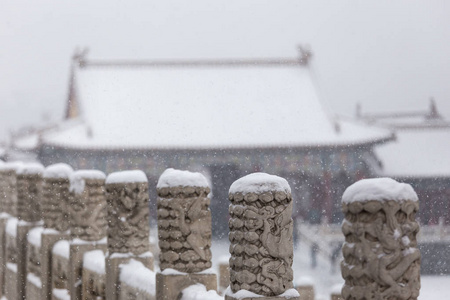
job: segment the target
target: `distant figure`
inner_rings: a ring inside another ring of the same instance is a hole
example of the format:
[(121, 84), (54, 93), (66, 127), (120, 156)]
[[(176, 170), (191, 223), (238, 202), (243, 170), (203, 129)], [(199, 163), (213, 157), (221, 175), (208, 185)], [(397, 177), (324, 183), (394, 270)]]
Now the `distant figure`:
[(336, 270), (336, 261), (339, 256), (340, 252), (341, 252), (342, 244), (340, 243), (334, 247), (330, 257), (331, 269), (331, 274), (334, 274)]
[(311, 267), (312, 269), (316, 268), (317, 264), (317, 254), (319, 250), (319, 248), (318, 244), (314, 242), (311, 246)]

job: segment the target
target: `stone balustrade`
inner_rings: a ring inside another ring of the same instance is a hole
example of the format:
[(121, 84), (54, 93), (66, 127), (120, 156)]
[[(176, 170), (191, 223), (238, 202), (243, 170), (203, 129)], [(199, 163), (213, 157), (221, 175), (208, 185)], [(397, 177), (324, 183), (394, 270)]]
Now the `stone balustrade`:
[[(73, 171), (69, 165), (57, 164), (44, 168), (38, 164), (0, 163), (0, 289), (2, 297), (9, 300), (71, 299), (142, 300), (165, 300), (206, 298), (233, 300), (275, 299), (313, 300), (315, 296), (313, 284), (298, 280), (294, 290), (293, 281), (293, 225), (292, 214), (293, 200), (289, 185), (283, 178), (262, 173), (254, 173), (235, 181), (229, 190), (230, 258), (220, 260), (220, 292), (225, 291), (223, 296), (217, 294), (217, 276), (212, 269), (210, 191), (208, 180), (199, 173), (169, 169), (161, 175), (156, 188), (158, 194), (157, 205), (160, 271), (153, 272), (154, 262), (150, 244), (148, 180), (142, 171), (128, 171), (112, 173), (108, 177), (100, 171), (90, 170)], [(345, 217), (342, 228), (345, 239), (341, 269), (345, 284), (334, 291), (330, 299), (418, 299), (420, 284), (420, 253), (417, 249), (417, 235), (419, 227), (414, 218), (418, 208), (418, 199), (411, 187), (388, 179), (362, 180), (349, 187), (344, 194), (342, 204)]]

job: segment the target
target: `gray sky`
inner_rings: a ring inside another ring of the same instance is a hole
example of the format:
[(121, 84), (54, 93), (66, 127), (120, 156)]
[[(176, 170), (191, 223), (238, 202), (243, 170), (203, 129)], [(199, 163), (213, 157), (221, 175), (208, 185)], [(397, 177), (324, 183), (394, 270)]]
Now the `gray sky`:
[(44, 114), (54, 121), (62, 117), (67, 96), (70, 59), (76, 46), (89, 47), (90, 58), (127, 58), (131, 59), (186, 58), (264, 57), (297, 56), (296, 44), (308, 44), (314, 53), (312, 68), (322, 101), (338, 114), (352, 115), (358, 100), (362, 105), (363, 111), (386, 111), (404, 109), (427, 109), (429, 96), (434, 96), (440, 110), (445, 116), (450, 117), (450, 1), (398, 1), (378, 0), (306, 1), (226, 0), (176, 1), (172, 0), (148, 1), (79, 0), (75, 1), (47, 0), (0, 0), (0, 140), (4, 139), (8, 129), (42, 121)]

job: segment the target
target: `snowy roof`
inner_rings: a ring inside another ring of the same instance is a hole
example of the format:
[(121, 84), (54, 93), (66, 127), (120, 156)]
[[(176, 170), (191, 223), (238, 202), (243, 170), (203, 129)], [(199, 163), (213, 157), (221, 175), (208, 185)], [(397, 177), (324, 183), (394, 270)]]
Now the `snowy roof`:
[(33, 150), (37, 148), (39, 144), (39, 134), (37, 133), (30, 133), (30, 134), (17, 138), (14, 141), (14, 147), (17, 148), (24, 150)]
[(450, 145), (450, 128), (433, 129), (428, 129), (400, 130), (396, 132), (396, 141), (378, 146), (375, 150), (376, 154), (383, 164), (383, 175), (394, 177), (429, 177), (450, 176), (450, 157), (449, 153)]
[(75, 148), (164, 148), (189, 148), (193, 149), (251, 147), (294, 147), (362, 144), (382, 141), (390, 137), (390, 133), (384, 129), (370, 128), (365, 125), (335, 120), (330, 116), (320, 102), (308, 67), (293, 60), (277, 61), (234, 61), (198, 63), (159, 63), (140, 65), (86, 63), (81, 67), (76, 67), (74, 85), (77, 105), (80, 112), (79, 119), (68, 123), (58, 130), (49, 132), (42, 138), (45, 144)]

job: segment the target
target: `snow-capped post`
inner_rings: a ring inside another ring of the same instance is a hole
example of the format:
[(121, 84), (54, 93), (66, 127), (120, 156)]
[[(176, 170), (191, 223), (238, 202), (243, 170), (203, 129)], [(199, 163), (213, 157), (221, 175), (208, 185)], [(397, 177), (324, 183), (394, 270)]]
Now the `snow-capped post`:
[(106, 178), (106, 192), (108, 207), (108, 252), (105, 260), (106, 266), (106, 300), (113, 300), (119, 299), (120, 291), (120, 269), (119, 265), (127, 263), (132, 259), (140, 261), (147, 267), (153, 270), (153, 257), (149, 245), (149, 206), (148, 181), (144, 172), (137, 170), (112, 173)]
[(26, 296), (26, 291), (27, 271), (26, 267), (28, 242), (27, 237), (30, 230), (34, 228), (42, 225), (41, 216), (41, 208), (43, 181), (43, 177), (44, 167), (38, 163), (28, 163), (30, 164), (25, 164), (17, 170), (17, 217), (19, 221), (17, 224), (17, 234), (16, 238), (17, 252), (17, 293), (18, 299), (24, 299)]
[(202, 174), (172, 169), (166, 169), (160, 177), (157, 186), (158, 197), (157, 204), (159, 246), (162, 250), (159, 257), (161, 271), (156, 276), (156, 299), (161, 300), (176, 300), (184, 288), (193, 284), (200, 283), (206, 286), (207, 290), (217, 290), (217, 278), (215, 273), (209, 270), (211, 266), (211, 218), (209, 193), (210, 189), (208, 182)]
[(230, 287), (225, 294), (225, 300), (246, 299), (275, 299), (299, 299), (299, 294), (293, 287), (293, 272), (292, 268), (293, 258), (293, 239), (292, 200), (290, 186), (284, 178), (264, 173), (254, 173), (239, 179), (232, 184), (229, 191), (229, 198), (231, 202), (229, 209), (230, 215), (229, 226), (230, 230), (229, 237), (231, 243), (230, 248)]
[(361, 180), (348, 187), (343, 195), (342, 206), (345, 217), (342, 226), (342, 231), (345, 237), (345, 242), (342, 249), (344, 260), (341, 264), (341, 272), (345, 282), (342, 291), (343, 299), (403, 299), (414, 300), (418, 298), (420, 287), (420, 253), (418, 249), (416, 236), (419, 230), (419, 226), (415, 219), (415, 215), (419, 207), (418, 196), (410, 185), (398, 182), (389, 178), (378, 178)]
[(68, 164), (58, 163), (47, 167), (44, 172), (44, 180), (42, 204), (42, 217), (44, 224), (44, 230), (41, 236), (41, 256), (40, 261), (42, 290), (41, 288), (41, 299), (48, 300), (52, 299), (52, 249), (55, 243), (64, 239), (69, 239), (69, 219), (68, 210), (69, 198), (70, 180), (73, 170)]
[(107, 220), (106, 221), (107, 207), (105, 189), (105, 174), (97, 170), (78, 170), (73, 173), (70, 179), (71, 184), (69, 202), (70, 232), (69, 274), (68, 283), (71, 300), (82, 300), (82, 261), (85, 252), (98, 249), (106, 252), (107, 247), (106, 242)]
[(6, 225), (9, 219), (15, 219), (17, 211), (17, 176), (16, 172), (21, 165), (19, 162), (6, 162), (8, 163), (1, 162), (0, 165), (0, 297), (3, 297), (5, 293), (5, 277), (7, 257), (11, 255), (7, 255), (6, 240)]

